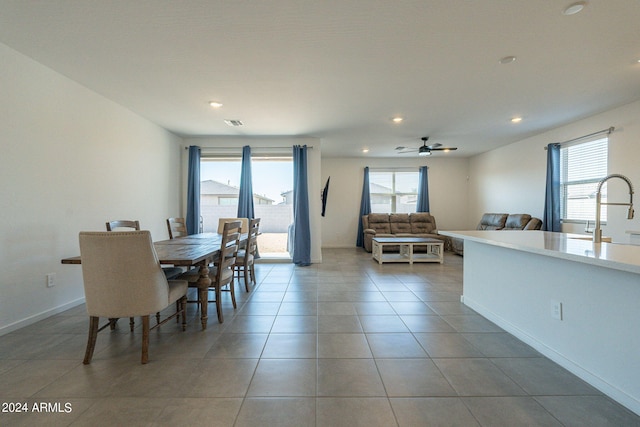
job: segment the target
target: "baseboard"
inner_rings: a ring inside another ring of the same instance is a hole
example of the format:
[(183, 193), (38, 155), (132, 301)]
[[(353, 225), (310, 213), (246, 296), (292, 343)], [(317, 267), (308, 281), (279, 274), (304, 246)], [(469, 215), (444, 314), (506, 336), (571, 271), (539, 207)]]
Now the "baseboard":
[(586, 370), (569, 358), (550, 347), (546, 345), (511, 323), (475, 301), (471, 299), (461, 296), (461, 302), (506, 331), (532, 347), (543, 355), (561, 366), (613, 399), (633, 412), (640, 415), (640, 401), (604, 380), (591, 372)]
[(42, 312), (28, 317), (0, 328), (0, 336), (7, 334), (47, 318), (56, 314), (58, 314), (72, 308), (85, 302), (85, 297), (73, 301), (51, 309)]

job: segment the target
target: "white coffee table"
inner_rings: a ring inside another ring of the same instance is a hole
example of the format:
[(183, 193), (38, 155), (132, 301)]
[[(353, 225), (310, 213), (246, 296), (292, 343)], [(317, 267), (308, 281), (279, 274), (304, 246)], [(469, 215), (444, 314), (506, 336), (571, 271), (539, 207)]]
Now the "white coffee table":
[[(378, 261), (379, 265), (385, 262), (403, 262), (411, 264), (415, 262), (436, 262), (442, 264), (444, 260), (443, 256), (444, 248), (444, 241), (434, 238), (412, 237), (374, 237), (372, 240), (372, 255), (373, 259)], [(384, 246), (399, 246), (399, 253), (384, 253)], [(425, 246), (427, 252), (421, 253), (414, 253), (414, 246)]]

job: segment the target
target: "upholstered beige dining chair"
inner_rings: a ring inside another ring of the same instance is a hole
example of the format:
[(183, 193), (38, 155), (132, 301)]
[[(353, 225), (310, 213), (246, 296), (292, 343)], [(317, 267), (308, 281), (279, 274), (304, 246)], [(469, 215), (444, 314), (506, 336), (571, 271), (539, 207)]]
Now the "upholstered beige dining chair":
[(150, 231), (130, 231), (128, 232), (81, 232), (79, 238), (84, 286), (87, 312), (90, 317), (89, 335), (83, 364), (89, 364), (92, 358), (98, 332), (109, 325), (99, 328), (99, 318), (141, 317), (143, 330), (141, 363), (146, 364), (148, 360), (149, 330), (149, 316), (162, 310), (180, 300), (179, 310), (153, 328), (160, 326), (178, 315), (182, 313), (182, 330), (186, 328), (186, 302), (187, 282), (182, 280), (167, 280), (162, 270), (153, 246)]
[(234, 267), (234, 276), (235, 274), (239, 281), (242, 272), (245, 285), (245, 290), (249, 292), (249, 282), (256, 284), (254, 261), (257, 254), (257, 239), (259, 232), (260, 218), (252, 219), (251, 220), (248, 227), (248, 235), (245, 249), (239, 250)]
[[(140, 229), (140, 224), (138, 220), (114, 220), (106, 222), (106, 230), (109, 231), (132, 231), (130, 230), (139, 231)], [(185, 271), (182, 268), (173, 266), (162, 266), (163, 272), (168, 279), (174, 279)], [(135, 325), (135, 321), (132, 316), (130, 319), (130, 330), (133, 332)], [(111, 330), (115, 329), (115, 326), (118, 319), (110, 319), (111, 323)], [(157, 323), (160, 323), (160, 313), (156, 314)]]
[[(209, 302), (215, 302), (219, 324), (223, 322), (222, 301), (222, 292), (230, 292), (233, 308), (237, 308), (235, 296), (234, 275), (233, 267), (235, 263), (239, 245), (241, 221), (232, 221), (224, 224), (222, 231), (222, 237), (219, 255), (214, 261), (213, 265), (209, 266), (209, 278), (211, 282), (208, 290), (204, 291), (199, 288), (199, 292), (215, 291), (215, 300), (206, 300)], [(178, 277), (188, 281), (190, 287), (198, 287), (199, 272), (189, 271)], [(188, 302), (198, 303), (201, 298)]]

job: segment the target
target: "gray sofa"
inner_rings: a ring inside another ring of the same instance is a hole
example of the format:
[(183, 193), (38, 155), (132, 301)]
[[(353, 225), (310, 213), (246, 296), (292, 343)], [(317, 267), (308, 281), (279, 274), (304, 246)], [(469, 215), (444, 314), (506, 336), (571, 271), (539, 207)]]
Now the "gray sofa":
[[(495, 213), (485, 213), (482, 217), (475, 230), (540, 230), (542, 225), (542, 221), (528, 214), (517, 214)], [(451, 238), (451, 248), (456, 254), (463, 255), (464, 250), (463, 239)]]
[[(438, 235), (435, 217), (427, 213), (394, 213), (390, 214), (384, 213), (372, 213), (362, 217), (363, 228), (364, 232), (364, 249), (368, 252), (372, 252), (372, 239), (375, 237), (421, 237), (436, 238), (442, 240), (445, 244), (445, 249), (449, 248), (449, 237)], [(398, 247), (390, 246), (386, 246), (384, 251), (398, 251)]]

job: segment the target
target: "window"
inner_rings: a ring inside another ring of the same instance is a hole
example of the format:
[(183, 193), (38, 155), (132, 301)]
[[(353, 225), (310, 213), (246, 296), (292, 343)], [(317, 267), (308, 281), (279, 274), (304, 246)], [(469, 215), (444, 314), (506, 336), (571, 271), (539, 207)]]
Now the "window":
[(417, 193), (419, 178), (419, 172), (381, 171), (371, 171), (369, 175), (371, 204), (372, 212), (377, 213), (408, 213), (416, 211)]
[[(579, 222), (594, 221), (596, 214), (596, 203), (595, 199), (598, 182), (607, 175), (608, 166), (608, 137), (563, 147), (560, 149), (561, 201), (562, 221), (575, 221)], [(601, 220), (606, 221), (607, 215), (606, 208), (601, 211)], [(606, 203), (606, 184), (602, 190), (602, 201)]]

